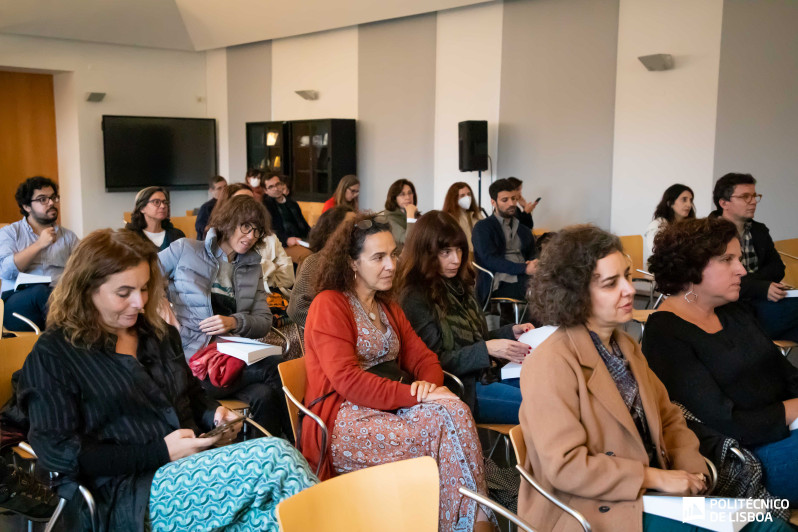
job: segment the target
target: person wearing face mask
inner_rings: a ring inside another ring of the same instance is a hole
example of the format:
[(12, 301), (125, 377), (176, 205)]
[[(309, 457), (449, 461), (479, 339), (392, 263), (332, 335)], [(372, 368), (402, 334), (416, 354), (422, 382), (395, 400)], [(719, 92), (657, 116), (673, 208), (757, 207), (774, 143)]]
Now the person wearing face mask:
[(520, 335), (533, 328), (531, 324), (508, 325), (496, 330), (488, 331), (486, 320), (474, 296), (474, 272), (469, 262), (465, 234), (452, 217), (443, 211), (431, 211), (419, 218), (414, 231), (408, 239), (397, 272), (397, 289), (402, 307), (415, 331), (428, 347), (438, 355), (443, 369), (458, 376), (464, 384), (464, 398), (479, 423), (518, 424), (518, 410), (522, 401), (518, 379), (500, 380), (500, 363), (507, 361), (521, 363), (531, 350), (529, 346), (517, 341)]
[(245, 194), (226, 199), (214, 209), (204, 243), (183, 238), (159, 253), (161, 268), (168, 281), (168, 296), (179, 324), (183, 351), (195, 375), (199, 377), (207, 393), (215, 399), (234, 398), (249, 403), (254, 419), (274, 435), (290, 434), (290, 426), (276, 366), (281, 357), (269, 357), (248, 366), (227, 360), (225, 372), (215, 373), (211, 360), (206, 371), (203, 367), (204, 357), (215, 354), (205, 350), (218, 336), (229, 335), (260, 339), (268, 333), (272, 324), (272, 315), (267, 302), (260, 256), (255, 248), (268, 228), (268, 216), (264, 206)]
[(644, 239), (644, 263), (648, 263), (649, 258), (653, 252), (654, 238), (666, 225), (686, 219), (695, 219), (694, 194), (691, 188), (681, 184), (674, 184), (666, 189), (660, 202), (656, 207), (653, 218), (643, 235)]
[(254, 196), (257, 201), (262, 202), (265, 192), (263, 184), (265, 174), (263, 170), (251, 168), (247, 171), (245, 181), (252, 189)]
[(471, 188), (466, 182), (456, 182), (449, 188), (445, 197), (442, 210), (452, 216), (458, 223), (466, 235), (466, 239), (470, 255), (473, 253), (472, 232), (475, 223), (482, 219), (482, 216)]
[(406, 179), (399, 179), (390, 186), (386, 198), (384, 214), (388, 219), (391, 229), (392, 234), (397, 245), (398, 251), (401, 253), (407, 235), (411, 230), (416, 219), (420, 214), (417, 208), (417, 196), (415, 188), (412, 182)]
[(505, 179), (500, 179), (491, 184), (489, 191), (494, 214), (476, 223), (473, 229), (472, 239), (476, 263), (494, 273), (493, 288), (487, 274), (480, 272), (477, 279), (477, 299), (483, 304), (493, 289), (493, 297), (507, 297), (520, 300), (525, 300), (528, 277), (534, 273), (537, 265), (535, 240), (530, 229), (520, 223), (516, 217), (517, 205), (517, 193), (513, 183)]
[[(310, 307), (305, 329), (307, 382), (305, 404), (324, 421), (331, 433), (320, 474), (321, 479), (375, 465), (428, 455), (435, 458), (440, 469), (439, 528), (441, 532), (492, 530), (491, 515), (456, 491), (460, 485), (481, 493), (487, 493), (482, 454), (472, 415), (466, 406), (443, 385), (443, 373), (437, 356), (418, 338), (400, 307), (391, 297), (396, 264), (396, 248), (386, 216), (367, 213), (342, 222), (322, 251), (322, 265), (316, 286), (318, 293)], [(301, 447), (312, 466), (320, 461), (320, 438), (318, 424), (303, 424)]]
[[(48, 178), (37, 176), (28, 179), (18, 186), (15, 198), (23, 218), (0, 229), (0, 279), (2, 283), (2, 299), (4, 303), (4, 326), (11, 331), (27, 331), (31, 328), (24, 322), (13, 316), (15, 312), (31, 320), (41, 329), (45, 327), (48, 297), (63, 271), (68, 259), (78, 242), (77, 236), (71, 231), (57, 224), (59, 197), (57, 184)], [(35, 284), (14, 286), (20, 273), (51, 277), (51, 282)]]
[(185, 238), (185, 234), (171, 224), (169, 217), (170, 211), (169, 207), (170, 203), (168, 193), (163, 187), (152, 186), (141, 190), (137, 193), (133, 212), (131, 216), (131, 222), (125, 225), (125, 229), (133, 231), (141, 237), (151, 243), (159, 250), (166, 249), (173, 242), (179, 239)]

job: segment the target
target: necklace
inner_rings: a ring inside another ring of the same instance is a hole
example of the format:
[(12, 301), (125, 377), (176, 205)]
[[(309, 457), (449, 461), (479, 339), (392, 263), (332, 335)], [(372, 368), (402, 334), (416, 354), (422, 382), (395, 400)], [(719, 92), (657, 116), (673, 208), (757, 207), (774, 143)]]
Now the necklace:
[(373, 309), (377, 300), (372, 300), (371, 308), (372, 310), (368, 310), (367, 312), (364, 305), (361, 301), (361, 306), (367, 313), (367, 314), (370, 319), (370, 320), (375, 321), (377, 320), (377, 316), (373, 310)]

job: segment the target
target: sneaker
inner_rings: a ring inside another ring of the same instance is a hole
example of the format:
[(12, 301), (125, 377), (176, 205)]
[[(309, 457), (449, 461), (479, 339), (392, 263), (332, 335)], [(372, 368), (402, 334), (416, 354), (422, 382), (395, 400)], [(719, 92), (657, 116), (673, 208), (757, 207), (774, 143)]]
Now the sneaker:
[(31, 519), (48, 519), (53, 513), (59, 501), (59, 497), (46, 485), (32, 475), (0, 458), (0, 509), (6, 509), (23, 515)]

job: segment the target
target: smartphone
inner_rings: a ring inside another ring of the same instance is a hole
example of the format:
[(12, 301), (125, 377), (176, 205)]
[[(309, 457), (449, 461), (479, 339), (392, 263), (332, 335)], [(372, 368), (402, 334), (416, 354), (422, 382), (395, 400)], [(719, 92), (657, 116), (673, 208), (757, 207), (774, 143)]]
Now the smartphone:
[(220, 424), (211, 430), (199, 436), (201, 438), (207, 438), (214, 437), (220, 434), (226, 430), (230, 428), (243, 422), (245, 418), (244, 416), (239, 416), (234, 419), (228, 422)]

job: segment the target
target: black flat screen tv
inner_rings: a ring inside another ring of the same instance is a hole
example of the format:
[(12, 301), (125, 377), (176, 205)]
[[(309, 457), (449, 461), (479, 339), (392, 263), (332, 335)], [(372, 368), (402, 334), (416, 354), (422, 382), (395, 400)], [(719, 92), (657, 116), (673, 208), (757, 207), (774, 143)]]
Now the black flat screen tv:
[(171, 189), (194, 189), (207, 188), (209, 179), (218, 173), (216, 133), (216, 119), (145, 117), (104, 115), (102, 121), (105, 169), (105, 191), (136, 191), (148, 186), (158, 185)]

